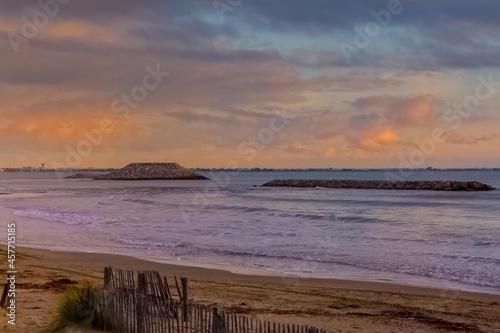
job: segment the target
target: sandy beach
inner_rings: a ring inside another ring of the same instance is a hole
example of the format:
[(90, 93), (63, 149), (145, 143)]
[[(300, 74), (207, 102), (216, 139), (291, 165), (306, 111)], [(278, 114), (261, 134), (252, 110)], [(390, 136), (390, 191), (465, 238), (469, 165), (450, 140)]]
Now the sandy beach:
[[(494, 295), (406, 286), (384, 283), (376, 283), (323, 279), (307, 279), (291, 277), (256, 276), (235, 274), (220, 270), (156, 263), (125, 256), (87, 253), (76, 253), (24, 248), (19, 250), (17, 261), (19, 270), (17, 285), (17, 323), (15, 327), (7, 324), (4, 308), (0, 327), (2, 332), (47, 332), (59, 297), (68, 286), (57, 282), (64, 278), (80, 283), (88, 281), (96, 285), (102, 284), (103, 268), (110, 265), (115, 268), (135, 270), (156, 270), (167, 276), (188, 276), (190, 284), (190, 298), (198, 302), (209, 305), (221, 305), (233, 312), (263, 319), (287, 323), (306, 324), (338, 332), (500, 332), (500, 296)], [(2, 267), (3, 276), (6, 270)]]
[(2, 1), (0, 16), (0, 120), (0, 324), (0, 333), (95, 333), (105, 329), (122, 333), (288, 333), (500, 333), (500, 0), (354, 0), (350, 1), (250, 0), (188, 0), (102, 1), (38, 0), (34, 1)]

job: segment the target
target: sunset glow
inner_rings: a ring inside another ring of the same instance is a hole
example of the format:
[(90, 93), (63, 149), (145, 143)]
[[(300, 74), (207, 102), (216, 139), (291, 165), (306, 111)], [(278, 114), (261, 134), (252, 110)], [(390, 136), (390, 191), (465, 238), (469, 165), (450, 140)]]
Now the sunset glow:
[[(432, 11), (428, 1), (401, 1), (385, 27), (374, 25), (379, 14), (388, 9), (388, 1), (321, 2), (318, 6), (295, 0), (284, 7), (264, 1), (245, 1), (229, 10), (220, 10), (208, 1), (172, 1), (120, 2), (114, 1), (75, 1), (61, 6), (54, 16), (36, 26), (33, 19), (43, 8), (36, 4), (16, 1), (2, 6), (0, 31), (5, 37), (0, 47), (0, 114), (1, 166), (66, 164), (68, 150), (74, 149), (103, 121), (111, 120), (114, 125), (77, 167), (118, 167), (133, 161), (174, 161), (190, 167), (223, 167), (236, 158), (242, 167), (399, 167), (398, 156), (409, 154), (438, 129), (444, 133), (444, 142), (438, 143), (434, 153), (426, 157), (424, 166), (447, 167), (467, 167), (500, 166), (499, 154), (500, 86), (498, 24), (495, 1), (455, 1), (452, 9), (442, 1), (433, 2)], [(285, 130), (274, 132), (271, 140), (258, 139), (278, 112), (288, 118)], [(253, 159), (241, 158), (237, 147), (257, 136), (256, 153)], [(152, 69), (170, 73), (157, 81)]]

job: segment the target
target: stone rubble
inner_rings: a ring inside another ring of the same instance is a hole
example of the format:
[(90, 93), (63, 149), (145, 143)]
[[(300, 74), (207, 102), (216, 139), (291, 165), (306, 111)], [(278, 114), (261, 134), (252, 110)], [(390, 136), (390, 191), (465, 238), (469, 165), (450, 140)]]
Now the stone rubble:
[(396, 190), (421, 190), (444, 191), (487, 191), (496, 190), (492, 186), (475, 181), (468, 182), (450, 181), (375, 181), (353, 180), (310, 180), (279, 179), (268, 182), (262, 186), (266, 187), (290, 187), (313, 188), (319, 187), (322, 188), (335, 188), (358, 189), (373, 189)]
[(190, 180), (203, 180), (209, 179), (189, 169), (183, 167), (176, 163), (131, 163), (123, 168), (105, 175), (95, 177), (96, 180), (179, 180), (183, 179)]

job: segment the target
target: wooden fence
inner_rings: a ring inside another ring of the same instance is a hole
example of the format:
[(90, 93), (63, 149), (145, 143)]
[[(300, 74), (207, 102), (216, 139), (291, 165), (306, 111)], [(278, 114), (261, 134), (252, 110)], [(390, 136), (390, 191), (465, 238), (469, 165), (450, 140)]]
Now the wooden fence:
[[(132, 294), (115, 293), (99, 290), (88, 300), (92, 310), (91, 312), (93, 326), (109, 331), (119, 333), (204, 333), (326, 333), (326, 331), (307, 326), (286, 324), (271, 322), (234, 314), (230, 314), (219, 308), (212, 308), (189, 301), (188, 311), (184, 313), (184, 304), (179, 301), (168, 301), (163, 303), (151, 298)], [(174, 313), (166, 309), (175, 309)]]
[(188, 300), (188, 284), (186, 278), (181, 278), (181, 288), (175, 277), (175, 285), (177, 292), (177, 300), (171, 292), (166, 277), (162, 278), (158, 272), (149, 271), (136, 273), (105, 268), (104, 288), (91, 291), (87, 296), (87, 303), (82, 308), (82, 319), (92, 324), (94, 327), (117, 333), (327, 333), (326, 331), (311, 327), (270, 322), (229, 313), (220, 308), (208, 307)]
[(10, 300), (8, 296), (9, 284), (10, 283), (8, 283), (4, 285), (4, 286), (0, 300), (0, 306), (1, 308), (6, 307), (9, 305)]

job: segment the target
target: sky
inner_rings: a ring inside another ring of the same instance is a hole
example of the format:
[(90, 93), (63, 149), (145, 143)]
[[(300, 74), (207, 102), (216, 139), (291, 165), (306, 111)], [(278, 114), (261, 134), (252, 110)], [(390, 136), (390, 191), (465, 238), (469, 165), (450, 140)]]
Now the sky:
[(500, 167), (500, 3), (496, 0), (351, 0), (347, 1), (251, 0), (84, 0), (0, 1), (0, 167), (37, 166), (44, 162), (47, 167), (120, 167), (132, 162), (176, 162), (187, 167), (363, 168), (454, 167)]

